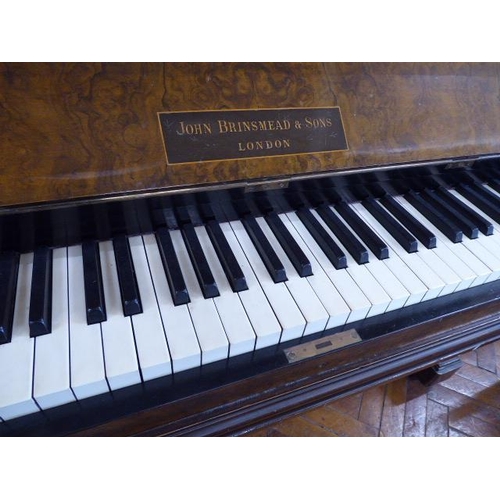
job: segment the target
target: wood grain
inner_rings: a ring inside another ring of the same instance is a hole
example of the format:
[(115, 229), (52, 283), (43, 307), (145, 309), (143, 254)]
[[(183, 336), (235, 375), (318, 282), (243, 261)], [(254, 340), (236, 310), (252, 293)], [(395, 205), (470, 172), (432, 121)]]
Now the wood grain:
[[(56, 63), (0, 63), (0, 173), (0, 206), (7, 206), (162, 190), (173, 190), (188, 186), (204, 187), (226, 183), (404, 163), (500, 153), (499, 65), (493, 64), (457, 64), (237, 63)], [(160, 111), (236, 109), (255, 109), (267, 107), (340, 106), (350, 151), (231, 161), (216, 161), (167, 167), (157, 116)]]

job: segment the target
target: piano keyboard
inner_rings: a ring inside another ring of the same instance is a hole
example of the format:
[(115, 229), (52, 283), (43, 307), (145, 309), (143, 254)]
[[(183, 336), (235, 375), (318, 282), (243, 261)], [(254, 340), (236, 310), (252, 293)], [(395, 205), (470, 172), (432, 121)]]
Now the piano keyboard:
[(318, 206), (304, 206), (293, 211), (271, 214), (197, 226), (187, 224), (176, 230), (159, 229), (156, 234), (117, 237), (113, 241), (89, 242), (65, 248), (41, 249), (25, 254), (4, 253), (0, 259), (0, 418), (4, 421), (233, 357), (446, 295), (500, 278), (500, 195), (491, 185), (463, 186), (454, 189), (429, 191)]

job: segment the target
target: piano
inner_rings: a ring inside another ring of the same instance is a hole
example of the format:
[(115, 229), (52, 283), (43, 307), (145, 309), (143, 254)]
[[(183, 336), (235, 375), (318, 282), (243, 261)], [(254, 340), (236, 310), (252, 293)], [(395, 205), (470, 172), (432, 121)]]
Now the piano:
[(0, 69), (0, 436), (115, 436), (240, 435), (313, 406), (411, 374), (444, 376), (458, 367), (457, 355), (500, 338), (500, 66), (496, 64), (358, 63), (136, 63), (20, 64), (2, 63)]

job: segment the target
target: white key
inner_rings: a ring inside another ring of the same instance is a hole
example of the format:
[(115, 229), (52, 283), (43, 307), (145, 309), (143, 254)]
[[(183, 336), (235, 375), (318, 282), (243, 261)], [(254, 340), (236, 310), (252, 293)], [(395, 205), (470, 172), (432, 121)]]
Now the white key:
[[(391, 299), (386, 311), (390, 311), (399, 309), (405, 306), (411, 295), (399, 279), (386, 265), (385, 260), (381, 260), (377, 259), (370, 249), (366, 248), (369, 258), (369, 262), (361, 265), (369, 271)], [(348, 252), (348, 250), (343, 246), (341, 241), (338, 238), (339, 244), (346, 254), (349, 266), (359, 266)], [(343, 219), (339, 213), (334, 213), (343, 221), (348, 228), (349, 225)], [(333, 211), (331, 207), (328, 208)]]
[(309, 283), (307, 279), (301, 278), (278, 241), (273, 232), (263, 217), (257, 217), (256, 220), (260, 226), (264, 234), (272, 246), (283, 265), (288, 279), (284, 284), (288, 289), (302, 313), (307, 323), (304, 333), (306, 335), (322, 331), (325, 329), (329, 319), (329, 315)]
[(328, 313), (329, 319), (326, 328), (328, 329), (345, 324), (349, 317), (350, 309), (324, 271), (312, 253), (303, 240), (302, 236), (292, 222), (299, 219), (293, 211), (288, 213), (279, 215), (288, 230), (299, 244), (304, 253), (311, 263), (313, 271), (313, 275), (306, 278)]
[(229, 341), (229, 356), (234, 356), (253, 351), (255, 347), (256, 340), (256, 336), (238, 294), (233, 292), (230, 286), (207, 232), (205, 228), (200, 226), (195, 228), (200, 243), (203, 248), (206, 258), (218, 287), (220, 295), (213, 299), (215, 305)]
[(281, 336), (281, 327), (262, 289), (259, 284), (255, 275), (229, 223), (225, 222), (220, 224), (222, 231), (238, 262), (247, 282), (248, 289), (238, 293), (252, 326), (256, 336), (256, 343), (255, 348), (258, 349), (278, 344)]
[(102, 342), (101, 328), (100, 324), (87, 325), (82, 255), (81, 245), (68, 247), (68, 274), (70, 345), (70, 357), (71, 387), (77, 399), (82, 399), (110, 391), (106, 378)]
[(367, 315), (369, 317), (384, 313), (392, 302), (389, 296), (369, 271), (367, 268), (357, 264), (345, 249), (341, 243), (333, 233), (315, 210), (310, 210), (313, 215), (342, 250), (346, 256), (347, 264), (346, 271), (358, 285), (372, 305)]
[(70, 386), (69, 345), (68, 302), (67, 257), (67, 248), (53, 249), (53, 262), (52, 266), (53, 282), (52, 288), (55, 294), (52, 301), (52, 330), (50, 334), (35, 337), (35, 358), (33, 388), (33, 395), (39, 406), (44, 410), (66, 404), (76, 400)]
[[(163, 324), (161, 332), (164, 329), (172, 362), (172, 369), (174, 373), (201, 366), (201, 352), (188, 309), (187, 305), (174, 306), (156, 240), (153, 235), (144, 235), (143, 239), (149, 265), (151, 280), (155, 291), (157, 302)], [(148, 276), (144, 276), (141, 281), (146, 280)], [(160, 366), (164, 364), (160, 360)], [(153, 372), (153, 366), (149, 369)]]
[(131, 316), (140, 368), (142, 376), (145, 381), (171, 374), (172, 370), (172, 364), (161, 317), (158, 308), (154, 288), (150, 276), (150, 270), (142, 236), (129, 237), (130, 248), (143, 309), (141, 314)]
[(358, 202), (355, 202), (350, 205), (365, 221), (388, 245), (391, 249), (392, 253), (396, 253), (408, 266), (427, 287), (428, 291), (422, 300), (429, 300), (435, 298), (441, 294), (446, 293), (451, 293), (457, 286), (458, 282), (450, 286), (441, 279), (422, 259), (417, 253), (409, 253), (402, 249), (399, 245), (378, 221)]
[(28, 320), (32, 270), (33, 266), (33, 253), (20, 255), (20, 257), (14, 316), (13, 321), (11, 342), (0, 346), (0, 417), (7, 420), (22, 416), (39, 411), (38, 407), (32, 397), (33, 370), (34, 356), (34, 339), (30, 337)]
[(107, 379), (111, 390), (114, 390), (136, 384), (141, 382), (138, 365), (133, 332), (130, 318), (123, 315), (119, 284), (112, 241), (99, 242), (99, 249), (107, 320), (101, 323), (104, 356)]
[(363, 319), (366, 317), (371, 307), (371, 303), (366, 297), (345, 269), (336, 269), (321, 249), (311, 234), (306, 228), (295, 213), (289, 213), (288, 217), (301, 236), (306, 246), (311, 252), (316, 260), (332, 283), (351, 311), (347, 322), (352, 322)]
[(272, 280), (259, 255), (245, 229), (240, 221), (231, 221), (230, 225), (254, 272), (260, 285), (273, 309), (282, 329), (281, 342), (301, 337), (305, 331), (306, 321), (289, 292), (284, 283), (276, 283)]
[[(456, 290), (458, 291), (483, 283), (487, 276), (482, 277), (477, 275), (467, 262), (468, 258), (467, 254), (470, 252), (461, 245), (454, 244), (437, 228), (406, 200), (401, 196), (396, 196), (395, 199), (403, 208), (425, 226), (436, 236), (436, 248), (425, 250), (428, 252), (432, 251), (451, 267), (460, 277), (462, 281)], [(478, 261), (484, 271), (488, 270)], [(456, 248), (464, 249), (455, 253)]]
[(172, 241), (183, 274), (190, 298), (188, 306), (201, 349), (202, 365), (227, 358), (229, 353), (229, 342), (218, 314), (213, 299), (205, 299), (203, 295), (190, 260), (188, 253), (183, 241), (181, 233), (177, 230), (171, 232)]

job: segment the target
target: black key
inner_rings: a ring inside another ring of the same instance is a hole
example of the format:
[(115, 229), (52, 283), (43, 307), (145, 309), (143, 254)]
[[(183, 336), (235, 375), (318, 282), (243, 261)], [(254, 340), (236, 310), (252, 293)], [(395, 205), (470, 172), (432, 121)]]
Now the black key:
[(343, 251), (336, 243), (308, 208), (303, 208), (296, 212), (298, 216), (306, 228), (311, 234), (322, 250), (336, 269), (343, 269), (347, 267), (347, 258)]
[(35, 249), (34, 254), (29, 314), (29, 321), (30, 337), (34, 337), (47, 334), (51, 332), (52, 308), (52, 249), (45, 247)]
[(185, 224), (182, 228), (182, 234), (194, 269), (201, 289), (204, 296), (207, 299), (216, 297), (220, 295), (218, 288), (196, 233), (194, 226), (190, 224)]
[(492, 201), (491, 199), (485, 196), (481, 190), (476, 189), (477, 186), (462, 184), (456, 186), (456, 190), (481, 210), (493, 219), (498, 223), (500, 223), (500, 207), (499, 202)]
[(216, 220), (210, 220), (206, 226), (207, 231), (221, 264), (229, 283), (234, 292), (240, 292), (248, 289), (246, 279), (236, 258), (219, 224)]
[(405, 250), (409, 253), (412, 253), (418, 251), (418, 242), (415, 237), (411, 234), (395, 219), (373, 198), (370, 198), (363, 200), (362, 204), (370, 213), (388, 232), (401, 246)]
[(462, 242), (463, 237), (463, 232), (452, 222), (448, 219), (425, 200), (417, 193), (410, 191), (403, 196), (426, 218), (433, 224), (449, 239), (454, 243)]
[(441, 215), (446, 217), (452, 222), (467, 236), (472, 239), (479, 237), (479, 231), (478, 227), (462, 214), (451, 206), (435, 192), (431, 190), (424, 190), (421, 194), (424, 199), (430, 204), (434, 206), (441, 214)]
[(101, 268), (99, 246), (97, 241), (85, 241), (82, 245), (83, 266), (87, 324), (89, 325), (102, 322), (107, 320)]
[(491, 187), (500, 195), (500, 183), (498, 180), (494, 179), (489, 179), (488, 181), (488, 185)]
[(142, 313), (142, 305), (137, 281), (128, 239), (125, 235), (113, 238), (113, 245), (117, 270), (122, 303), (123, 312), (125, 316), (130, 316)]
[(410, 232), (427, 248), (430, 249), (435, 248), (437, 244), (436, 236), (423, 225), (400, 204), (390, 196), (387, 195), (380, 198), (380, 201), (389, 212)]
[(317, 213), (321, 216), (323, 220), (342, 243), (350, 254), (358, 264), (364, 264), (369, 262), (369, 256), (368, 251), (351, 232), (347, 226), (343, 222), (332, 210), (330, 207), (322, 206), (316, 209)]
[(380, 238), (353, 210), (346, 202), (342, 201), (334, 205), (339, 213), (357, 236), (363, 241), (379, 260), (385, 259), (389, 257), (389, 249), (385, 242), (383, 242)]
[(247, 216), (242, 219), (242, 222), (247, 232), (270, 275), (275, 283), (283, 282), (288, 279), (283, 265), (269, 242), (263, 232), (255, 218), (251, 216)]
[(174, 305), (178, 306), (190, 302), (190, 298), (171, 238), (169, 231), (165, 228), (159, 228), (156, 233), (156, 238), (159, 251), (169, 287)]
[(300, 277), (305, 277), (313, 275), (312, 265), (294, 238), (290, 233), (277, 213), (271, 213), (265, 217), (268, 224), (290, 260)]
[(19, 263), (19, 255), (15, 252), (6, 252), (0, 254), (0, 344), (11, 342), (12, 332), (12, 327), (15, 304), (16, 291)]
[(492, 223), (473, 210), (472, 208), (464, 203), (455, 196), (449, 193), (445, 188), (441, 187), (435, 190), (435, 193), (448, 203), (452, 207), (457, 211), (463, 213), (466, 218), (475, 224), (482, 233), (486, 235), (491, 235), (494, 231), (494, 227)]

